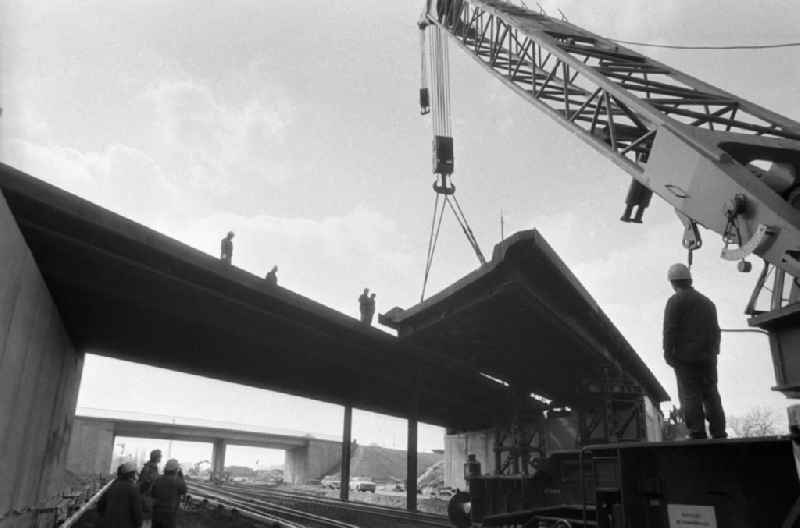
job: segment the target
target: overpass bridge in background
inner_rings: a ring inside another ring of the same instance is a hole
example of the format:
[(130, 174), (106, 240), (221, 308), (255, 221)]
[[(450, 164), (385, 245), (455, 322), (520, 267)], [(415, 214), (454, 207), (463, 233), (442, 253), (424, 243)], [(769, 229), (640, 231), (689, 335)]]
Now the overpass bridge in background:
[(284, 480), (290, 483), (301, 484), (339, 471), (342, 452), (342, 441), (329, 436), (265, 427), (222, 422), (200, 419), (98, 409), (79, 408), (74, 419), (66, 463), (67, 469), (77, 474), (108, 474), (111, 470), (115, 437), (127, 437), (184, 441), (208, 443), (212, 445), (211, 465), (214, 474), (221, 475), (225, 466), (226, 450), (228, 446), (258, 447), (285, 451)]

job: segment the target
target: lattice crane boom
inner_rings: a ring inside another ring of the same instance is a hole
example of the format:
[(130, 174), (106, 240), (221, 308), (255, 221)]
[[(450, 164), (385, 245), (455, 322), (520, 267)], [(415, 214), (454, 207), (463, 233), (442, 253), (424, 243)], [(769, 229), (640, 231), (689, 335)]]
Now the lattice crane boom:
[(695, 222), (724, 236), (723, 258), (740, 261), (751, 252), (796, 278), (800, 273), (800, 124), (579, 27), (499, 0), (440, 0), (429, 4), (424, 19), (438, 31), (446, 32), (465, 51), (516, 93), (560, 123), (632, 176), (633, 201), (640, 200), (639, 209), (648, 206), (650, 190), (674, 206), (686, 226), (684, 245), (690, 249), (700, 246)]

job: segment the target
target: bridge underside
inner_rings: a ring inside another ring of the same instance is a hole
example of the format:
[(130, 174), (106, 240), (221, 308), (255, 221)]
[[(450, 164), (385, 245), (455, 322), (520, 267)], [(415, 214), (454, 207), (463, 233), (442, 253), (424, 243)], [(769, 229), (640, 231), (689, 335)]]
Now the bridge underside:
[(398, 343), (396, 338), (281, 287), (270, 287), (260, 278), (239, 269), (16, 170), (0, 164), (0, 187), (77, 349), (89, 352), (352, 406), (401, 417), (416, 413), (420, 421), (446, 426), (488, 425), (492, 420), (492, 411), (505, 397), (504, 390), (468, 368), (441, 356)]
[(454, 361), (463, 362), (475, 369), (507, 382), (524, 394), (536, 393), (563, 405), (574, 405), (588, 384), (595, 384), (610, 375), (640, 386), (645, 394), (658, 403), (670, 399), (652, 373), (591, 297), (538, 232), (532, 230), (517, 233), (496, 246), (491, 261), (425, 301), (406, 310), (395, 308), (379, 316), (379, 322), (397, 330), (401, 341), (441, 353)]

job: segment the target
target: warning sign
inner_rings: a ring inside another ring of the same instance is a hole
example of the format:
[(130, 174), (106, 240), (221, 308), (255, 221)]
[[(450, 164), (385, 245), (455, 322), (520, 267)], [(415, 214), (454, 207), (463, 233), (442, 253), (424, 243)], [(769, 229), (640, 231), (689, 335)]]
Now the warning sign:
[(669, 528), (717, 528), (716, 516), (713, 506), (686, 505), (676, 504), (668, 504), (667, 509), (669, 524)]

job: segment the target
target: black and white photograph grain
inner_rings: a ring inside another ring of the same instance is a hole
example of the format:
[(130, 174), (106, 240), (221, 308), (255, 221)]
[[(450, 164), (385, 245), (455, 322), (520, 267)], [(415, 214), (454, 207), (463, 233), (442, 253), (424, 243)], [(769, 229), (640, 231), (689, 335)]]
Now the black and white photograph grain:
[(800, 528), (800, 3), (796, 0), (140, 0), (0, 0), (0, 528)]

